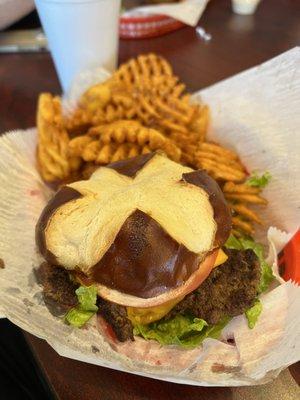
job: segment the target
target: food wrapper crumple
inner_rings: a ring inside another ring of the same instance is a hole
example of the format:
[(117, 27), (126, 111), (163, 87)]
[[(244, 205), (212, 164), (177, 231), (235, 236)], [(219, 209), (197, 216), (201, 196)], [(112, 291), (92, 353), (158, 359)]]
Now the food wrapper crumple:
[(124, 16), (152, 15), (154, 14), (161, 15), (165, 15), (171, 17), (188, 25), (192, 26), (196, 26), (205, 9), (207, 4), (209, 0), (185, 0), (178, 3), (169, 3), (153, 5), (140, 6), (125, 12)]
[[(134, 343), (119, 345), (119, 352), (114, 351), (97, 330), (95, 318), (91, 320), (87, 329), (77, 329), (67, 325), (59, 318), (52, 316), (44, 304), (41, 289), (37, 283), (33, 270), (39, 266), (42, 260), (36, 250), (34, 234), (36, 222), (51, 193), (42, 181), (37, 171), (35, 157), (37, 138), (36, 128), (25, 131), (15, 131), (2, 136), (0, 142), (0, 255), (6, 266), (0, 270), (0, 315), (5, 316), (18, 326), (47, 341), (60, 355), (87, 362), (149, 377), (180, 383), (211, 386), (239, 386), (265, 383), (277, 376), (282, 369), (300, 359), (300, 288), (293, 282), (282, 283), (261, 297), (263, 311), (254, 329), (250, 330), (244, 316), (235, 317), (224, 330), (220, 340), (206, 339), (201, 347), (191, 350), (181, 350), (173, 346), (161, 347), (157, 342), (147, 342), (140, 338)], [(300, 165), (299, 161), (300, 125), (300, 49), (296, 48), (272, 60), (204, 90), (200, 93), (203, 100), (211, 106), (212, 122), (210, 137), (237, 150), (250, 170), (270, 171), (273, 178), (265, 194), (270, 203), (265, 213), (266, 225), (273, 225), (290, 233), (286, 234), (272, 227), (267, 234), (271, 242), (269, 262), (298, 228), (299, 212)], [(233, 338), (235, 344), (226, 341)]]

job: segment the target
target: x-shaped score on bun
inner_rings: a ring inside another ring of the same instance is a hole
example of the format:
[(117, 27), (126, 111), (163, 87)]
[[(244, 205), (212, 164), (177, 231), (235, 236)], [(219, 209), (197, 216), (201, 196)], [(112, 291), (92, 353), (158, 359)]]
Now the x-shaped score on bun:
[(37, 224), (36, 237), (39, 249), (49, 263), (62, 266), (69, 270), (82, 271), (92, 283), (97, 285), (98, 294), (106, 299), (123, 305), (135, 307), (152, 307), (184, 295), (194, 290), (209, 274), (214, 264), (218, 248), (224, 243), (229, 235), (231, 224), (230, 212), (221, 190), (215, 181), (203, 171), (196, 171), (176, 163), (157, 153), (151, 153), (101, 167), (86, 181), (78, 181), (61, 188), (45, 208)]

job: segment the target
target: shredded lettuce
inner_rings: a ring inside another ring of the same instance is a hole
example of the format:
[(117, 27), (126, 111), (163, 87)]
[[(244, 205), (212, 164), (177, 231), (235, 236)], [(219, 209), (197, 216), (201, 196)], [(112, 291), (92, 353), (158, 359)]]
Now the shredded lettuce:
[(262, 311), (262, 304), (259, 299), (256, 299), (256, 300), (253, 306), (246, 311), (245, 314), (246, 317), (248, 322), (248, 327), (251, 329), (253, 329), (258, 319), (258, 318)]
[(246, 184), (250, 186), (263, 188), (267, 186), (271, 179), (272, 178), (270, 173), (268, 171), (266, 172), (260, 176), (259, 176), (257, 172), (255, 172), (247, 179)]
[(81, 327), (97, 312), (98, 308), (96, 304), (97, 298), (97, 290), (95, 286), (91, 286), (87, 287), (85, 286), (81, 286), (76, 290), (76, 294), (78, 299), (78, 305), (70, 310), (68, 312), (65, 316), (65, 320), (71, 325), (77, 327)]
[(261, 269), (261, 277), (258, 289), (258, 293), (261, 293), (267, 290), (270, 284), (274, 277), (271, 266), (268, 265), (264, 258), (263, 250), (263, 246), (260, 244), (255, 242), (251, 239), (243, 238), (238, 239), (231, 234), (229, 238), (225, 244), (225, 247), (230, 249), (243, 250), (252, 249), (258, 258), (260, 263)]
[(209, 326), (205, 320), (185, 315), (176, 315), (175, 317), (167, 321), (163, 320), (152, 323), (148, 325), (136, 325), (134, 328), (134, 335), (139, 335), (148, 340), (155, 340), (164, 345), (173, 345), (171, 344), (179, 345), (186, 348), (192, 348), (198, 346), (205, 338), (209, 337), (218, 338), (222, 330), (229, 320), (228, 318), (220, 323), (216, 325)]

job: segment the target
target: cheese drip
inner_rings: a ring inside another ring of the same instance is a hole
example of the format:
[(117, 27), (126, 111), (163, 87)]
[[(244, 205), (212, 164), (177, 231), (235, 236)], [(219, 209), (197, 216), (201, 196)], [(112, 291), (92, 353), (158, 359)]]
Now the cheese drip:
[[(128, 318), (132, 323), (134, 325), (140, 325), (138, 324), (146, 325), (161, 319), (177, 304), (185, 297), (181, 296), (181, 297), (177, 298), (158, 306), (154, 307), (145, 308), (127, 307), (127, 314)], [(224, 253), (222, 249), (219, 249), (213, 268), (217, 267), (225, 262), (229, 257)]]

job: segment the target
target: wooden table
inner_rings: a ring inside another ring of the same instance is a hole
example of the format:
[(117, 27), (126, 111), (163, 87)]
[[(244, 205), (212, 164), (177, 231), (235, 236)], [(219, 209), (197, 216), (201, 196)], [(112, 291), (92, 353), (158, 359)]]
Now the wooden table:
[[(232, 13), (229, 0), (211, 0), (199, 24), (212, 36), (211, 42), (205, 42), (198, 37), (194, 29), (187, 27), (166, 36), (150, 40), (124, 41), (120, 42), (120, 63), (137, 54), (153, 51), (162, 54), (172, 63), (176, 72), (187, 85), (188, 89), (193, 91), (207, 86), (267, 60), (295, 46), (300, 44), (300, 2), (291, 0), (263, 0), (254, 16), (239, 16)], [(157, 381), (78, 362), (60, 357), (46, 342), (25, 333), (26, 338), (51, 387), (58, 398), (63, 400), (86, 399), (110, 399), (114, 400), (127, 399), (143, 400), (154, 399), (220, 399), (224, 400), (232, 398), (232, 390), (228, 388), (200, 388)], [(37, 54), (14, 54), (0, 55), (0, 132), (17, 128), (27, 128), (35, 124), (35, 111), (38, 94), (43, 90), (59, 94), (60, 88), (51, 58), (47, 52)], [(299, 382), (299, 365), (290, 369)]]

